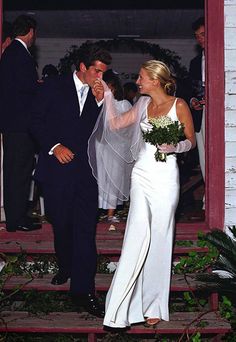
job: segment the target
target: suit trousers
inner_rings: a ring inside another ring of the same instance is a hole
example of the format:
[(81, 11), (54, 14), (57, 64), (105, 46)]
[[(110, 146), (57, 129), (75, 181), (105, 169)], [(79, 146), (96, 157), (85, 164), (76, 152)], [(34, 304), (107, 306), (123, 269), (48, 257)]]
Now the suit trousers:
[(6, 218), (6, 226), (10, 229), (20, 224), (25, 224), (27, 215), (30, 186), (32, 179), (32, 174), (34, 163), (34, 156), (35, 150), (33, 141), (29, 134), (25, 132), (9, 132), (7, 133), (3, 133), (3, 185), (4, 207)]
[(96, 228), (98, 209), (98, 194), (97, 185), (95, 179), (91, 176), (90, 182), (71, 182), (63, 185), (55, 184), (43, 184), (43, 192), (45, 203), (46, 214), (53, 226), (54, 236), (54, 246), (60, 272), (71, 278), (70, 289), (72, 295), (81, 295), (95, 292), (95, 280), (97, 257), (95, 237), (96, 233)]

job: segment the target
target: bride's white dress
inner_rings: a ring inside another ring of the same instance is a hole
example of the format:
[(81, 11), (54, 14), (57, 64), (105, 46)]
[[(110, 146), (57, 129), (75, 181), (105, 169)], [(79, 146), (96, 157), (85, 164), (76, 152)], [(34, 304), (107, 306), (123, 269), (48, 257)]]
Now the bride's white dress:
[[(104, 325), (112, 327), (125, 327), (145, 320), (145, 317), (158, 318), (169, 321), (169, 310), (168, 306), (170, 282), (175, 212), (179, 197), (179, 173), (175, 155), (167, 155), (167, 162), (156, 162), (154, 155), (156, 148), (148, 143), (143, 142), (132, 172), (131, 183), (130, 206), (120, 260), (106, 298), (106, 312), (104, 320)], [(176, 113), (176, 100), (167, 115), (173, 120), (178, 120)], [(140, 124), (142, 130), (146, 130), (149, 126), (147, 115)]]

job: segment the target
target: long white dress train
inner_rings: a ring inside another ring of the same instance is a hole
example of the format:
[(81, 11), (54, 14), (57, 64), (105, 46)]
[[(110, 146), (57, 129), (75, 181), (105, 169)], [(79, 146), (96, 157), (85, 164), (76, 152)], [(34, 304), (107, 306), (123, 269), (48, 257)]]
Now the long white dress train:
[[(169, 293), (171, 273), (171, 267), (175, 213), (179, 197), (179, 173), (175, 155), (167, 155), (167, 162), (157, 162), (154, 157), (155, 147), (143, 141), (142, 146), (132, 172), (131, 181), (130, 206), (120, 260), (106, 298), (106, 312), (103, 325), (116, 328), (120, 328), (144, 321), (146, 317), (157, 317), (163, 320), (169, 321)], [(176, 100), (167, 115), (173, 120), (178, 120), (176, 113)], [(142, 130), (146, 130), (149, 126), (147, 115), (140, 124)]]

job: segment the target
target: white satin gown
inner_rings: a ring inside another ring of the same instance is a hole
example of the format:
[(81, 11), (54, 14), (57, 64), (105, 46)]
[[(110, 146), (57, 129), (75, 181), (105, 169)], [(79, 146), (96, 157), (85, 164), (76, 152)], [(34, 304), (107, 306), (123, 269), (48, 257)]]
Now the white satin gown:
[[(169, 296), (171, 272), (173, 239), (175, 220), (175, 213), (179, 197), (179, 172), (175, 155), (167, 155), (167, 162), (156, 162), (154, 155), (156, 148), (149, 143), (143, 142), (142, 146), (132, 172), (131, 182), (130, 205), (121, 256), (109, 290), (106, 299), (106, 312), (103, 325), (116, 328), (128, 327), (132, 324), (144, 321), (146, 317), (153, 318), (158, 318), (169, 321)], [(178, 120), (176, 113), (176, 100), (167, 115), (173, 120)], [(140, 124), (142, 130), (148, 130), (149, 125), (147, 116)]]

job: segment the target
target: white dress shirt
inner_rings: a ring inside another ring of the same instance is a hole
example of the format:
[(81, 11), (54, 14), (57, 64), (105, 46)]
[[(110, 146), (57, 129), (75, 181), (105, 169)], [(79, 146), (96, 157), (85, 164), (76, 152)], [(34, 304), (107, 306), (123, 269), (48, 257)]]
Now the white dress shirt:
[(83, 110), (84, 105), (86, 100), (89, 89), (89, 88), (88, 84), (85, 84), (81, 82), (81, 81), (76, 74), (76, 72), (75, 70), (73, 74), (73, 78), (75, 85), (76, 89), (79, 103), (80, 107), (80, 114), (78, 115), (81, 115)]
[[(84, 83), (80, 80), (76, 74), (76, 69), (73, 73), (73, 78), (75, 85), (78, 98), (78, 100), (80, 108), (79, 107), (78, 115), (80, 115), (81, 116), (83, 109), (88, 93), (89, 89), (89, 85)], [(60, 143), (58, 143), (54, 145), (48, 153), (51, 155), (53, 154), (53, 151), (56, 146), (60, 145)], [(96, 100), (98, 106), (101, 106), (103, 102), (103, 100), (99, 101)]]
[(202, 86), (205, 86), (205, 54), (203, 49), (202, 51), (202, 59), (201, 63), (202, 79)]
[(30, 55), (31, 55), (30, 51), (29, 51), (27, 46), (25, 42), (18, 38), (15, 38), (15, 40), (19, 41), (25, 48)]

